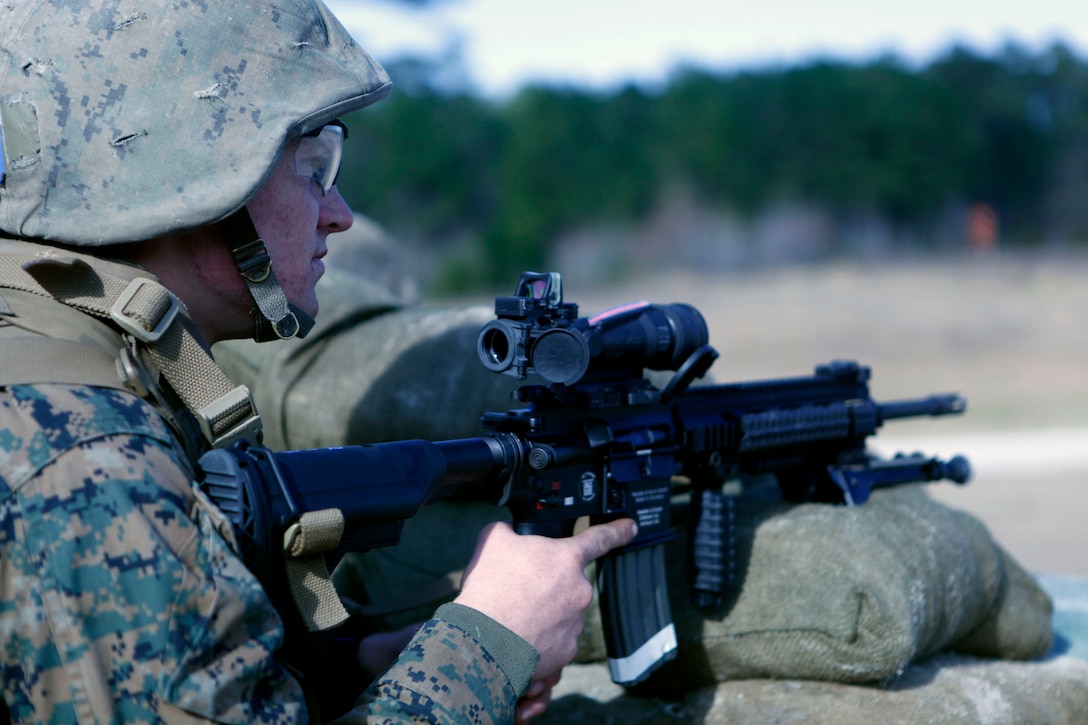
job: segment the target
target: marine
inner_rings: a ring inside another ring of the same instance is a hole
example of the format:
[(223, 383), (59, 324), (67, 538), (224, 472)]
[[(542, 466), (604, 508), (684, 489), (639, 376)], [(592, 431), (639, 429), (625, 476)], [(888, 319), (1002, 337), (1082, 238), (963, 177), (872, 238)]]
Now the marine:
[(318, 0), (125, 5), (114, 0), (8, 3), (0, 23), (0, 415), (0, 624), (3, 715), (12, 722), (311, 722), (342, 717), (348, 721), (511, 722), (526, 699), (541, 695), (572, 656), (592, 589), (584, 574), (585, 564), (633, 536), (633, 522), (614, 522), (563, 541), (517, 536), (501, 522), (482, 530), (458, 596), (401, 639), (359, 637), (349, 648), (349, 713), (329, 705), (284, 654), (284, 619), (267, 592), (239, 558), (230, 525), (199, 489), (198, 457), (211, 448), (263, 440), (261, 416), (247, 387), (234, 384), (213, 361), (212, 344), (237, 337), (272, 343), (308, 335), (320, 308), (315, 291), (332, 236), (351, 227), (352, 215), (335, 187), (347, 131), (339, 118), (381, 100), (392, 89), (389, 77)]

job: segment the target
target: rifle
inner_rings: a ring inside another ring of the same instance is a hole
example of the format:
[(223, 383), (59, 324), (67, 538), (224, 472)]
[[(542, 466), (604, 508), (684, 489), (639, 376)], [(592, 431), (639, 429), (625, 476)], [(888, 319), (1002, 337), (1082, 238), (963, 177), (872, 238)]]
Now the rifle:
[[(477, 354), (485, 368), (523, 380), (533, 373), (547, 382), (522, 386), (513, 395), (525, 406), (482, 417), (488, 432), (473, 438), (433, 442), (418, 440), (275, 453), (247, 443), (208, 453), (200, 460), (204, 489), (232, 520), (242, 557), (278, 602), (288, 595), (283, 573), (285, 540), (307, 512), (338, 511), (344, 520), (342, 534), (326, 548), (325, 559), (331, 567), (344, 553), (397, 544), (404, 522), (430, 501), (455, 493), (508, 507), (518, 533), (558, 537), (571, 535), (578, 519), (588, 517), (591, 524), (628, 516), (640, 524), (636, 540), (598, 561), (598, 591), (611, 677), (617, 684), (634, 685), (676, 654), (677, 642), (665, 587), (665, 542), (671, 538), (672, 499), (679, 491), (691, 496), (690, 583), (694, 602), (701, 607), (720, 607), (730, 582), (728, 499), (722, 485), (731, 479), (773, 474), (785, 500), (861, 505), (876, 487), (946, 479), (965, 484), (971, 468), (961, 455), (946, 461), (916, 453), (879, 460), (866, 451), (866, 441), (888, 420), (963, 413), (967, 402), (957, 393), (878, 404), (869, 396), (870, 369), (848, 360), (818, 366), (811, 376), (693, 387), (716, 359), (702, 315), (691, 305), (641, 302), (616, 307), (589, 318), (579, 317), (577, 304), (564, 302), (560, 274), (525, 272), (511, 297), (495, 298), (496, 317), (478, 333)], [(667, 383), (655, 387), (646, 370), (673, 372)]]

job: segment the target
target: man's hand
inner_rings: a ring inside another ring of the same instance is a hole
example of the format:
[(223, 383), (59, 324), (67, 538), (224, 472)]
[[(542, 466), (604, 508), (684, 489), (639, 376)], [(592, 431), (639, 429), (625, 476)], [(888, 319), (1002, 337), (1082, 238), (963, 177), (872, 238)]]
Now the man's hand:
[(544, 712), (550, 702), (552, 689), (559, 681), (561, 677), (561, 670), (534, 681), (525, 695), (518, 701), (515, 725), (524, 725)]
[(637, 527), (631, 519), (622, 519), (591, 527), (570, 538), (556, 539), (532, 535), (519, 536), (507, 523), (491, 523), (480, 532), (475, 552), (464, 573), (461, 593), (455, 602), (475, 609), (492, 618), (529, 642), (541, 654), (535, 676), (541, 681), (557, 672), (573, 658), (577, 650), (577, 639), (583, 627), (583, 613), (592, 601), (593, 589), (584, 572), (588, 563), (610, 551), (629, 542), (635, 535)]

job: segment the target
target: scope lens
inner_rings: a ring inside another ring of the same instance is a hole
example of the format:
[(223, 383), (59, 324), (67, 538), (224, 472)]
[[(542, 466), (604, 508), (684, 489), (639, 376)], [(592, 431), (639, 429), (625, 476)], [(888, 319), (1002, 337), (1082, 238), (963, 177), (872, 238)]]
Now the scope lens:
[(666, 369), (674, 369), (685, 361), (695, 350), (708, 343), (709, 335), (705, 319), (695, 307), (687, 304), (677, 303), (657, 307), (667, 320), (672, 334), (669, 337), (671, 344), (663, 351), (662, 361), (667, 357)]
[(495, 372), (503, 372), (510, 368), (513, 363), (515, 343), (510, 338), (511, 333), (501, 321), (491, 321), (481, 331), (477, 340), (477, 353), (482, 364), (488, 369)]

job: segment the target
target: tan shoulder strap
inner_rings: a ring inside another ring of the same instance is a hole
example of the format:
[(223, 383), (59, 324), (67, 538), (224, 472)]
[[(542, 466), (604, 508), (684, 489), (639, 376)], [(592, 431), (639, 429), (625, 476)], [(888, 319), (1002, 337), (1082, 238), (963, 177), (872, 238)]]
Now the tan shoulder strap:
[[(136, 351), (144, 350), (197, 420), (206, 439), (214, 447), (224, 447), (242, 438), (259, 443), (261, 423), (248, 388), (233, 385), (186, 325), (187, 318), (179, 313), (180, 303), (163, 285), (147, 277), (129, 278), (118, 274), (111, 264), (85, 256), (62, 257), (46, 253), (0, 253), (0, 287), (40, 295), (120, 326)], [(348, 619), (326, 569), (323, 554), (338, 545), (343, 529), (343, 515), (336, 509), (305, 513), (285, 541), (285, 562), (292, 594), (309, 630), (328, 629)], [(95, 377), (108, 387), (125, 387), (119, 383), (127, 375), (116, 366), (125, 363), (129, 350), (121, 350), (117, 358), (98, 347), (67, 339), (22, 335), (14, 345), (0, 345), (0, 385), (10, 364), (11, 377), (26, 376), (44, 383), (43, 374), (54, 382), (93, 383)], [(47, 371), (35, 369), (50, 355), (74, 356), (89, 363), (87, 369), (75, 372), (66, 364)]]
[(78, 310), (115, 323), (145, 352), (197, 420), (208, 443), (215, 447), (224, 447), (240, 439), (259, 440), (260, 419), (246, 386), (234, 386), (183, 322), (183, 316), (178, 314), (180, 303), (165, 287), (149, 277), (127, 277), (122, 275), (139, 272), (82, 255), (62, 253), (52, 248), (44, 248), (40, 251), (0, 254), (0, 286), (49, 297)]

